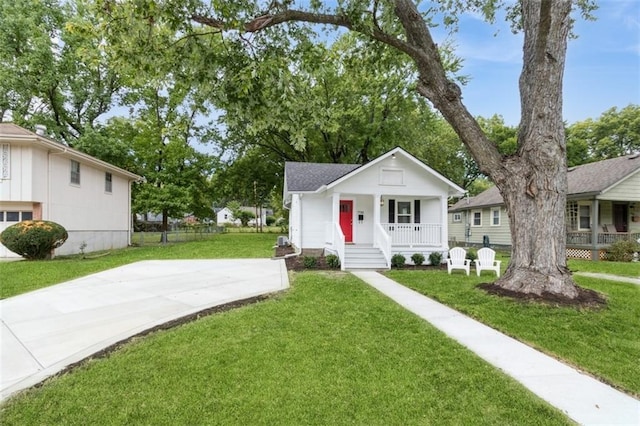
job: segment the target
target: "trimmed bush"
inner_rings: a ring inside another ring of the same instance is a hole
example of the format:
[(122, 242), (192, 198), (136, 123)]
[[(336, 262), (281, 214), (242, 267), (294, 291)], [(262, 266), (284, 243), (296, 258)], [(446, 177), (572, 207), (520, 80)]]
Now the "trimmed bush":
[(411, 257), (412, 261), (414, 265), (419, 266), (423, 264), (425, 260), (425, 256), (420, 253), (414, 253)]
[(273, 226), (276, 222), (276, 218), (273, 216), (267, 216), (265, 220), (266, 225), (269, 226)]
[(333, 269), (337, 269), (340, 268), (341, 264), (340, 260), (338, 256), (333, 254), (330, 254), (325, 257), (326, 262), (329, 267)]
[(442, 262), (442, 253), (438, 252), (431, 252), (429, 256), (429, 261), (431, 265), (435, 266), (439, 266)]
[(311, 268), (316, 268), (317, 264), (317, 258), (312, 256), (304, 256), (303, 259), (303, 263), (305, 267), (306, 268), (308, 268), (313, 269)]
[(629, 240), (619, 240), (612, 244), (607, 251), (607, 261), (630, 262), (633, 260), (633, 254), (636, 252), (640, 252), (640, 244)]
[(392, 267), (401, 268), (405, 265), (406, 259), (404, 255), (400, 254), (396, 254), (391, 257), (391, 265)]
[(20, 222), (5, 229), (0, 235), (0, 242), (10, 250), (30, 260), (38, 260), (50, 258), (52, 250), (62, 245), (68, 239), (68, 234), (64, 227), (54, 222), (38, 220), (28, 220)]
[(477, 259), (477, 255), (475, 250), (468, 250), (467, 253), (466, 258), (470, 260), (470, 261), (474, 261)]

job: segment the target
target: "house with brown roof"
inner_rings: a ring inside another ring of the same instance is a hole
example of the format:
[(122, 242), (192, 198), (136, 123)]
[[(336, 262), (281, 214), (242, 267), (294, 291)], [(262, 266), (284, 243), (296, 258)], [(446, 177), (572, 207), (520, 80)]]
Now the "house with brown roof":
[(402, 254), (410, 264), (412, 254), (420, 253), (427, 259), (433, 251), (444, 254), (448, 251), (447, 204), (450, 196), (463, 196), (464, 190), (404, 150), (398, 147), (363, 165), (289, 162), (285, 164), (284, 191), (283, 195), (284, 207), (289, 209), (289, 240), (295, 248), (303, 252), (311, 251), (335, 254), (340, 258), (342, 269), (368, 268), (377, 269), (388, 269), (393, 254)]
[[(569, 257), (600, 259), (609, 245), (621, 239), (637, 240), (640, 236), (640, 154), (634, 154), (568, 168), (568, 190), (566, 211), (567, 253)], [(511, 237), (509, 219), (502, 197), (495, 186), (476, 196), (459, 200), (456, 204), (449, 209), (449, 244), (475, 246), (488, 245), (507, 248), (511, 247)]]
[[(132, 231), (131, 196), (132, 183), (141, 179), (140, 176), (88, 155), (47, 137), (45, 127), (40, 127), (34, 132), (11, 123), (0, 123), (0, 232), (17, 222), (33, 219), (55, 221), (68, 230), (69, 238), (63, 245), (55, 250), (55, 255), (63, 255), (125, 247), (130, 244)], [(19, 256), (0, 244), (0, 258)]]

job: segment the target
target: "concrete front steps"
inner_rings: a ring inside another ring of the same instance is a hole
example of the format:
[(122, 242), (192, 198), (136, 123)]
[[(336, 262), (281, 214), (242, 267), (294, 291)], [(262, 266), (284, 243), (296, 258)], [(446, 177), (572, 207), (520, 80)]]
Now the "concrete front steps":
[(344, 266), (346, 270), (357, 269), (387, 269), (388, 266), (381, 250), (371, 246), (367, 246), (345, 245), (345, 255)]

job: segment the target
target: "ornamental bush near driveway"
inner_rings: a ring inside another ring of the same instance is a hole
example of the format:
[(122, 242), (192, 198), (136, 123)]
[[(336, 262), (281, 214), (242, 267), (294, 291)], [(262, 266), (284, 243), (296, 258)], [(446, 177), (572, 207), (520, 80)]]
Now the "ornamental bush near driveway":
[(61, 246), (68, 239), (68, 234), (64, 227), (54, 222), (39, 220), (28, 220), (20, 222), (5, 229), (0, 235), (0, 242), (10, 250), (30, 260), (40, 260), (50, 258), (53, 250)]

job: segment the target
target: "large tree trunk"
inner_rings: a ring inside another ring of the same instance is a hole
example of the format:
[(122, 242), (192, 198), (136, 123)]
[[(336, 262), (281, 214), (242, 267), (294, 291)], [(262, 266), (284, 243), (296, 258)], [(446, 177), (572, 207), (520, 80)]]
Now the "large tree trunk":
[(566, 244), (565, 213), (567, 186), (566, 148), (562, 118), (562, 82), (568, 35), (570, 27), (569, 15), (571, 7), (571, 0), (522, 1), (522, 14), (525, 37), (524, 43), (523, 70), (520, 78), (521, 116), (517, 156), (506, 159), (505, 166), (509, 173), (492, 176), (502, 195), (509, 213), (512, 239), (512, 258), (506, 273), (497, 283), (501, 287), (514, 291), (541, 295), (546, 292), (574, 299), (579, 293), (566, 266)]

